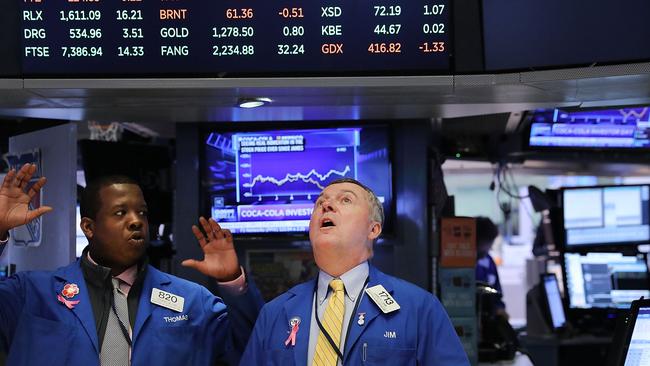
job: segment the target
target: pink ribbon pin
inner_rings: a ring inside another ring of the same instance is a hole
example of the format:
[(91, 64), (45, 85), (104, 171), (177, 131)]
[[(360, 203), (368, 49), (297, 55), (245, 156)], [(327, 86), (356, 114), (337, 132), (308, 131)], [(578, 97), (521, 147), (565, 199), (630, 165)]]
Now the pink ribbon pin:
[(73, 309), (75, 305), (76, 305), (81, 301), (77, 300), (67, 300), (63, 297), (61, 295), (57, 295), (57, 299), (62, 303), (69, 309)]
[(302, 320), (298, 317), (294, 317), (290, 319), (289, 324), (292, 328), (289, 336), (286, 340), (285, 342), (285, 346), (288, 346), (291, 342), (291, 346), (295, 346), (296, 340), (296, 336), (299, 329), (299, 325), (301, 321)]
[(289, 336), (286, 340), (285, 342), (285, 346), (288, 346), (290, 342), (291, 344), (291, 346), (295, 346), (296, 340), (296, 336), (299, 329), (299, 324), (297, 323), (295, 323), (292, 328), (291, 332)]
[(77, 295), (80, 291), (78, 285), (71, 283), (66, 283), (60, 294), (57, 294), (57, 299), (62, 303), (69, 309), (73, 309), (75, 305), (76, 305), (81, 301), (77, 300), (66, 300), (72, 298)]

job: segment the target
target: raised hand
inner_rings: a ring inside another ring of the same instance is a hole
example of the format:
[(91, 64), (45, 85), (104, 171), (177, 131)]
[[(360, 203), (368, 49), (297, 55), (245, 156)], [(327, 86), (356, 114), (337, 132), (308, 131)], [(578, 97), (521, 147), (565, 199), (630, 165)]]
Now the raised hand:
[(23, 225), (52, 210), (50, 206), (42, 206), (34, 210), (29, 210), (29, 203), (33, 197), (37, 194), (46, 182), (46, 177), (41, 177), (26, 193), (25, 190), (32, 176), (36, 171), (36, 165), (32, 164), (25, 164), (16, 172), (13, 168), (7, 173), (0, 188), (0, 238), (5, 236), (7, 231), (13, 228)]
[(226, 229), (221, 229), (217, 222), (211, 218), (207, 221), (204, 217), (200, 217), (199, 222), (203, 230), (203, 232), (195, 225), (192, 226), (192, 230), (198, 241), (204, 253), (204, 258), (201, 262), (193, 259), (184, 260), (181, 265), (195, 269), (222, 282), (233, 280), (241, 275), (240, 265), (234, 248), (232, 235), (230, 231)]

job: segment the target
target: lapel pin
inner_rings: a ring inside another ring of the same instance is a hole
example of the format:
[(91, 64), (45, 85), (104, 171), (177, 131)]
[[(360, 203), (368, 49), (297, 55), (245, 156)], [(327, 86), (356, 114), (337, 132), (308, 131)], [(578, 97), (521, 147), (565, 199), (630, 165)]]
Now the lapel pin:
[(365, 322), (365, 312), (363, 313), (359, 313), (358, 315), (358, 319), (357, 323), (359, 326), (363, 326)]
[(291, 346), (295, 346), (296, 340), (296, 336), (299, 329), (299, 325), (301, 321), (300, 317), (292, 317), (289, 322), (289, 326), (291, 327), (291, 331), (289, 336), (285, 341), (285, 346), (289, 345), (290, 342)]
[(57, 294), (57, 299), (62, 303), (69, 309), (73, 309), (75, 305), (76, 305), (81, 301), (77, 300), (68, 300), (79, 294), (79, 288), (77, 284), (71, 283), (66, 283), (62, 290), (61, 294)]

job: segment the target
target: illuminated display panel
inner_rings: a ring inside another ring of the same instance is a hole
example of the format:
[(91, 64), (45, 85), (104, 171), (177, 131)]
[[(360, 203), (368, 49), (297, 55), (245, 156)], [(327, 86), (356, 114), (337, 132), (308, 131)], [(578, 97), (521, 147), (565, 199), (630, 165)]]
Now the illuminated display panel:
[(648, 287), (648, 269), (645, 256), (641, 255), (625, 255), (618, 253), (590, 252), (586, 253), (564, 253), (564, 263), (563, 263), (569, 308), (574, 309), (609, 308), (629, 308), (632, 302), (642, 297), (647, 298), (650, 294)]
[(202, 145), (201, 191), (204, 203), (208, 204), (211, 217), (235, 234), (306, 233), (309, 227), (309, 221), (315, 202), (323, 188), (329, 183), (340, 178), (354, 178), (367, 185), (373, 190), (383, 204), (385, 213), (384, 232), (388, 230), (392, 219), (391, 170), (388, 131), (384, 125), (357, 127), (310, 129), (287, 129), (267, 131), (210, 131), (206, 133)]
[(530, 115), (529, 147), (554, 148), (597, 149), (650, 149), (650, 106), (632, 108), (608, 109), (567, 111), (559, 109), (538, 110)]
[(447, 0), (376, 0), (372, 2), (321, 1), (317, 2), (292, 1), (224, 0), (220, 2), (179, 0), (22, 0), (20, 9), (23, 70), (25, 77), (121, 75), (128, 76), (193, 75), (228, 76), (233, 75), (314, 74), (449, 73), (450, 8)]
[(630, 185), (626, 186), (576, 187), (562, 189), (563, 229), (566, 249), (591, 246), (646, 244), (650, 242), (650, 187), (646, 185)]

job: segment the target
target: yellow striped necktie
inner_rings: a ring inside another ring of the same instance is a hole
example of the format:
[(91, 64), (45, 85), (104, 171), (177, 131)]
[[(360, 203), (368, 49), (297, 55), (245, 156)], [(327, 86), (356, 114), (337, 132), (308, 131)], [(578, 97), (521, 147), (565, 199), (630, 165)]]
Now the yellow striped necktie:
[(336, 366), (338, 357), (336, 352), (323, 334), (324, 329), (334, 342), (337, 348), (342, 349), (339, 347), (342, 331), (345, 304), (344, 301), (344, 285), (342, 280), (338, 279), (333, 279), (329, 285), (333, 291), (324, 314), (322, 323), (323, 327), (319, 333), (312, 366)]

